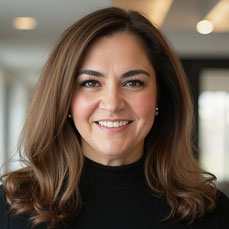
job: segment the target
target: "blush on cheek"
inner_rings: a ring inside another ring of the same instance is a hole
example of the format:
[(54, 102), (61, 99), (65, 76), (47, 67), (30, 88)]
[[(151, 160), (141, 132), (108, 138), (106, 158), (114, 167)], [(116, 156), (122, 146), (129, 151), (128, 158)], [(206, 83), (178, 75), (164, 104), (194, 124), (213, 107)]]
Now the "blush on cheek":
[(95, 106), (95, 102), (92, 97), (88, 96), (86, 96), (77, 94), (73, 97), (71, 105), (71, 109), (73, 116), (79, 117), (82, 116), (89, 116), (94, 108)]
[(143, 118), (145, 117), (154, 116), (155, 112), (156, 101), (156, 97), (155, 93), (148, 93), (146, 94), (145, 94), (138, 96), (139, 97), (135, 99), (133, 105), (132, 103), (132, 108), (133, 106), (135, 111), (138, 115), (138, 116)]

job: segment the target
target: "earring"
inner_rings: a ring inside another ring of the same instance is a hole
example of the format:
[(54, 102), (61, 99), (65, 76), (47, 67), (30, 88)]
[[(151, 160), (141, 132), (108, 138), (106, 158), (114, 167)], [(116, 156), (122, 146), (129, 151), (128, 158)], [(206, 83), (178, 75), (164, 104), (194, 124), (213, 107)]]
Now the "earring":
[(155, 115), (156, 117), (159, 113), (159, 109), (160, 108), (156, 107)]
[(68, 114), (68, 118), (70, 118), (71, 120), (72, 116), (71, 114), (70, 114)]

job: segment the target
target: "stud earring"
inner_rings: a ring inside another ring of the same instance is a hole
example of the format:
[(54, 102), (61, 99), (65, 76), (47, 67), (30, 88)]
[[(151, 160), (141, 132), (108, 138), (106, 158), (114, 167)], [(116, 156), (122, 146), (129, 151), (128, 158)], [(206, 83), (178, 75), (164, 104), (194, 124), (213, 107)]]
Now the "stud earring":
[(159, 109), (160, 108), (156, 107), (155, 115), (156, 117), (159, 113)]
[(70, 118), (71, 120), (72, 116), (71, 114), (70, 114), (68, 114), (68, 118)]

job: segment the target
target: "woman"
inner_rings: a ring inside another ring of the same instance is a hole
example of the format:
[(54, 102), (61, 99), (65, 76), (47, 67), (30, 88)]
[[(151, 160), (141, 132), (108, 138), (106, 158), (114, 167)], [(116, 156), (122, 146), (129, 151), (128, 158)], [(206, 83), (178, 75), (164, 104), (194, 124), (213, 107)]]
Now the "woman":
[(156, 27), (145, 18), (136, 12), (127, 12), (117, 8), (108, 8), (94, 12), (78, 21), (65, 31), (50, 56), (38, 84), (27, 120), (24, 127), (21, 139), (21, 151), (25, 152), (24, 160), (26, 167), (20, 170), (8, 173), (2, 177), (3, 186), (1, 190), (1, 221), (4, 228), (43, 228), (171, 228), (229, 228), (229, 202), (226, 196), (216, 190), (213, 175), (202, 170), (193, 156), (191, 144), (192, 114), (192, 105), (185, 75), (179, 62)]

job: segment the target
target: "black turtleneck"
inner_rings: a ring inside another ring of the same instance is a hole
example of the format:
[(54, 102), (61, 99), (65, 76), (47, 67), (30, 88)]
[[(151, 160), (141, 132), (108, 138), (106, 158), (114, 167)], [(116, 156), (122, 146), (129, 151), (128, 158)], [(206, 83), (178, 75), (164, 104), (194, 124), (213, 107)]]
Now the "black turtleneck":
[[(73, 229), (141, 229), (183, 229), (187, 228), (194, 229), (229, 229), (229, 201), (226, 196), (219, 192), (219, 197), (215, 211), (210, 215), (208, 215), (202, 220), (189, 225), (185, 223), (177, 223), (172, 220), (164, 220), (168, 214), (170, 209), (165, 200), (154, 195), (145, 182), (144, 169), (144, 158), (128, 165), (118, 166), (107, 166), (99, 164), (86, 158), (81, 181), (81, 190), (83, 203), (81, 211), (79, 215), (73, 221), (67, 222), (60, 228)], [(1, 196), (0, 201), (0, 229), (17, 229), (32, 228), (26, 226), (28, 223), (28, 218), (24, 217), (17, 217), (9, 215), (2, 188), (0, 191)], [(45, 229), (45, 225), (38, 228)]]
[(158, 229), (174, 229), (191, 228), (195, 229), (199, 228), (218, 229), (229, 229), (229, 201), (227, 197), (220, 193), (220, 200), (218, 203), (217, 209), (210, 215), (206, 216), (202, 222), (196, 222), (190, 225), (184, 223), (177, 223), (173, 220), (165, 220), (171, 210), (164, 198), (161, 198), (154, 194), (146, 184), (144, 173), (144, 162), (145, 158), (143, 157), (138, 161), (128, 165), (118, 166), (107, 166), (99, 164), (85, 157), (85, 165), (82, 178), (83, 208), (80, 214), (74, 224), (71, 228), (90, 229)]
[(80, 228), (107, 228), (112, 229), (123, 228), (151, 228), (152, 221), (156, 219), (162, 219), (168, 215), (164, 214), (169, 212), (166, 204), (158, 198), (153, 196), (146, 184), (144, 176), (144, 157), (138, 161), (131, 164), (120, 166), (107, 166), (99, 164), (86, 158), (85, 162), (85, 166), (82, 178), (83, 207), (77, 225)]

